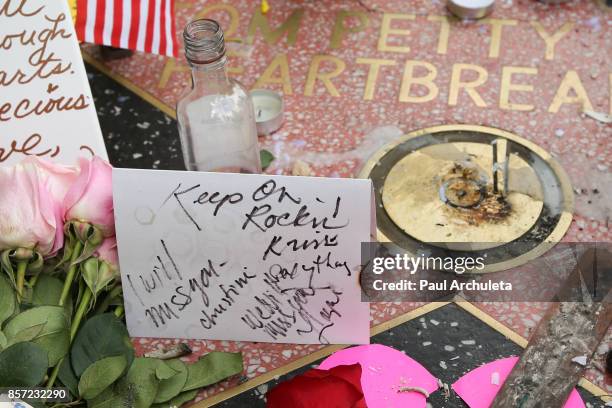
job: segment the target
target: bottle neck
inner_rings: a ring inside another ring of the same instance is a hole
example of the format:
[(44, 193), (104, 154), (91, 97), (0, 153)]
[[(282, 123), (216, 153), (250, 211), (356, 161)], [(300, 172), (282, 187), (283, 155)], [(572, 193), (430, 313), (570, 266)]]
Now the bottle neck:
[(192, 77), (193, 85), (196, 86), (200, 84), (204, 84), (209, 85), (215, 83), (226, 83), (229, 79), (226, 67), (227, 58), (224, 56), (218, 60), (211, 63), (204, 64), (196, 63), (190, 60), (190, 64), (192, 69)]

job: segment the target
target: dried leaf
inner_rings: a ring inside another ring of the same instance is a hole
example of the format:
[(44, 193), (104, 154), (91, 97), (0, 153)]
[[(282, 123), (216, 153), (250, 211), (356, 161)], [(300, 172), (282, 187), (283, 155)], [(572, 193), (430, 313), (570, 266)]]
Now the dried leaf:
[(296, 160), (294, 163), (292, 170), (292, 175), (297, 176), (313, 176), (313, 172), (309, 164), (301, 160)]

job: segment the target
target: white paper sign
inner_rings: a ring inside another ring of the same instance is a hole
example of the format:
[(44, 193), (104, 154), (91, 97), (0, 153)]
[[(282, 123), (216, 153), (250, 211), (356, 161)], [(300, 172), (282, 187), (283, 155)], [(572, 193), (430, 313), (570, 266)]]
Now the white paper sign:
[(0, 0), (0, 166), (19, 162), (27, 155), (35, 155), (66, 164), (74, 164), (79, 156), (90, 156), (94, 153), (106, 159), (107, 155), (68, 5), (67, 0)]
[(373, 209), (371, 180), (122, 169), (115, 169), (112, 174), (117, 237), (128, 330), (135, 337), (186, 338), (295, 343), (314, 343), (361, 344), (369, 342), (369, 306), (361, 301), (359, 281), (361, 242), (370, 241)]

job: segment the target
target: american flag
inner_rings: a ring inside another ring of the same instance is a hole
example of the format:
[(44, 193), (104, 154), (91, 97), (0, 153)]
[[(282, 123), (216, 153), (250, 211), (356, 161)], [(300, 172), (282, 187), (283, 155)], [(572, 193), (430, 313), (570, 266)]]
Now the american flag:
[(75, 22), (77, 36), (80, 41), (169, 56), (177, 56), (179, 51), (175, 33), (175, 23), (174, 0), (76, 0), (76, 18)]

